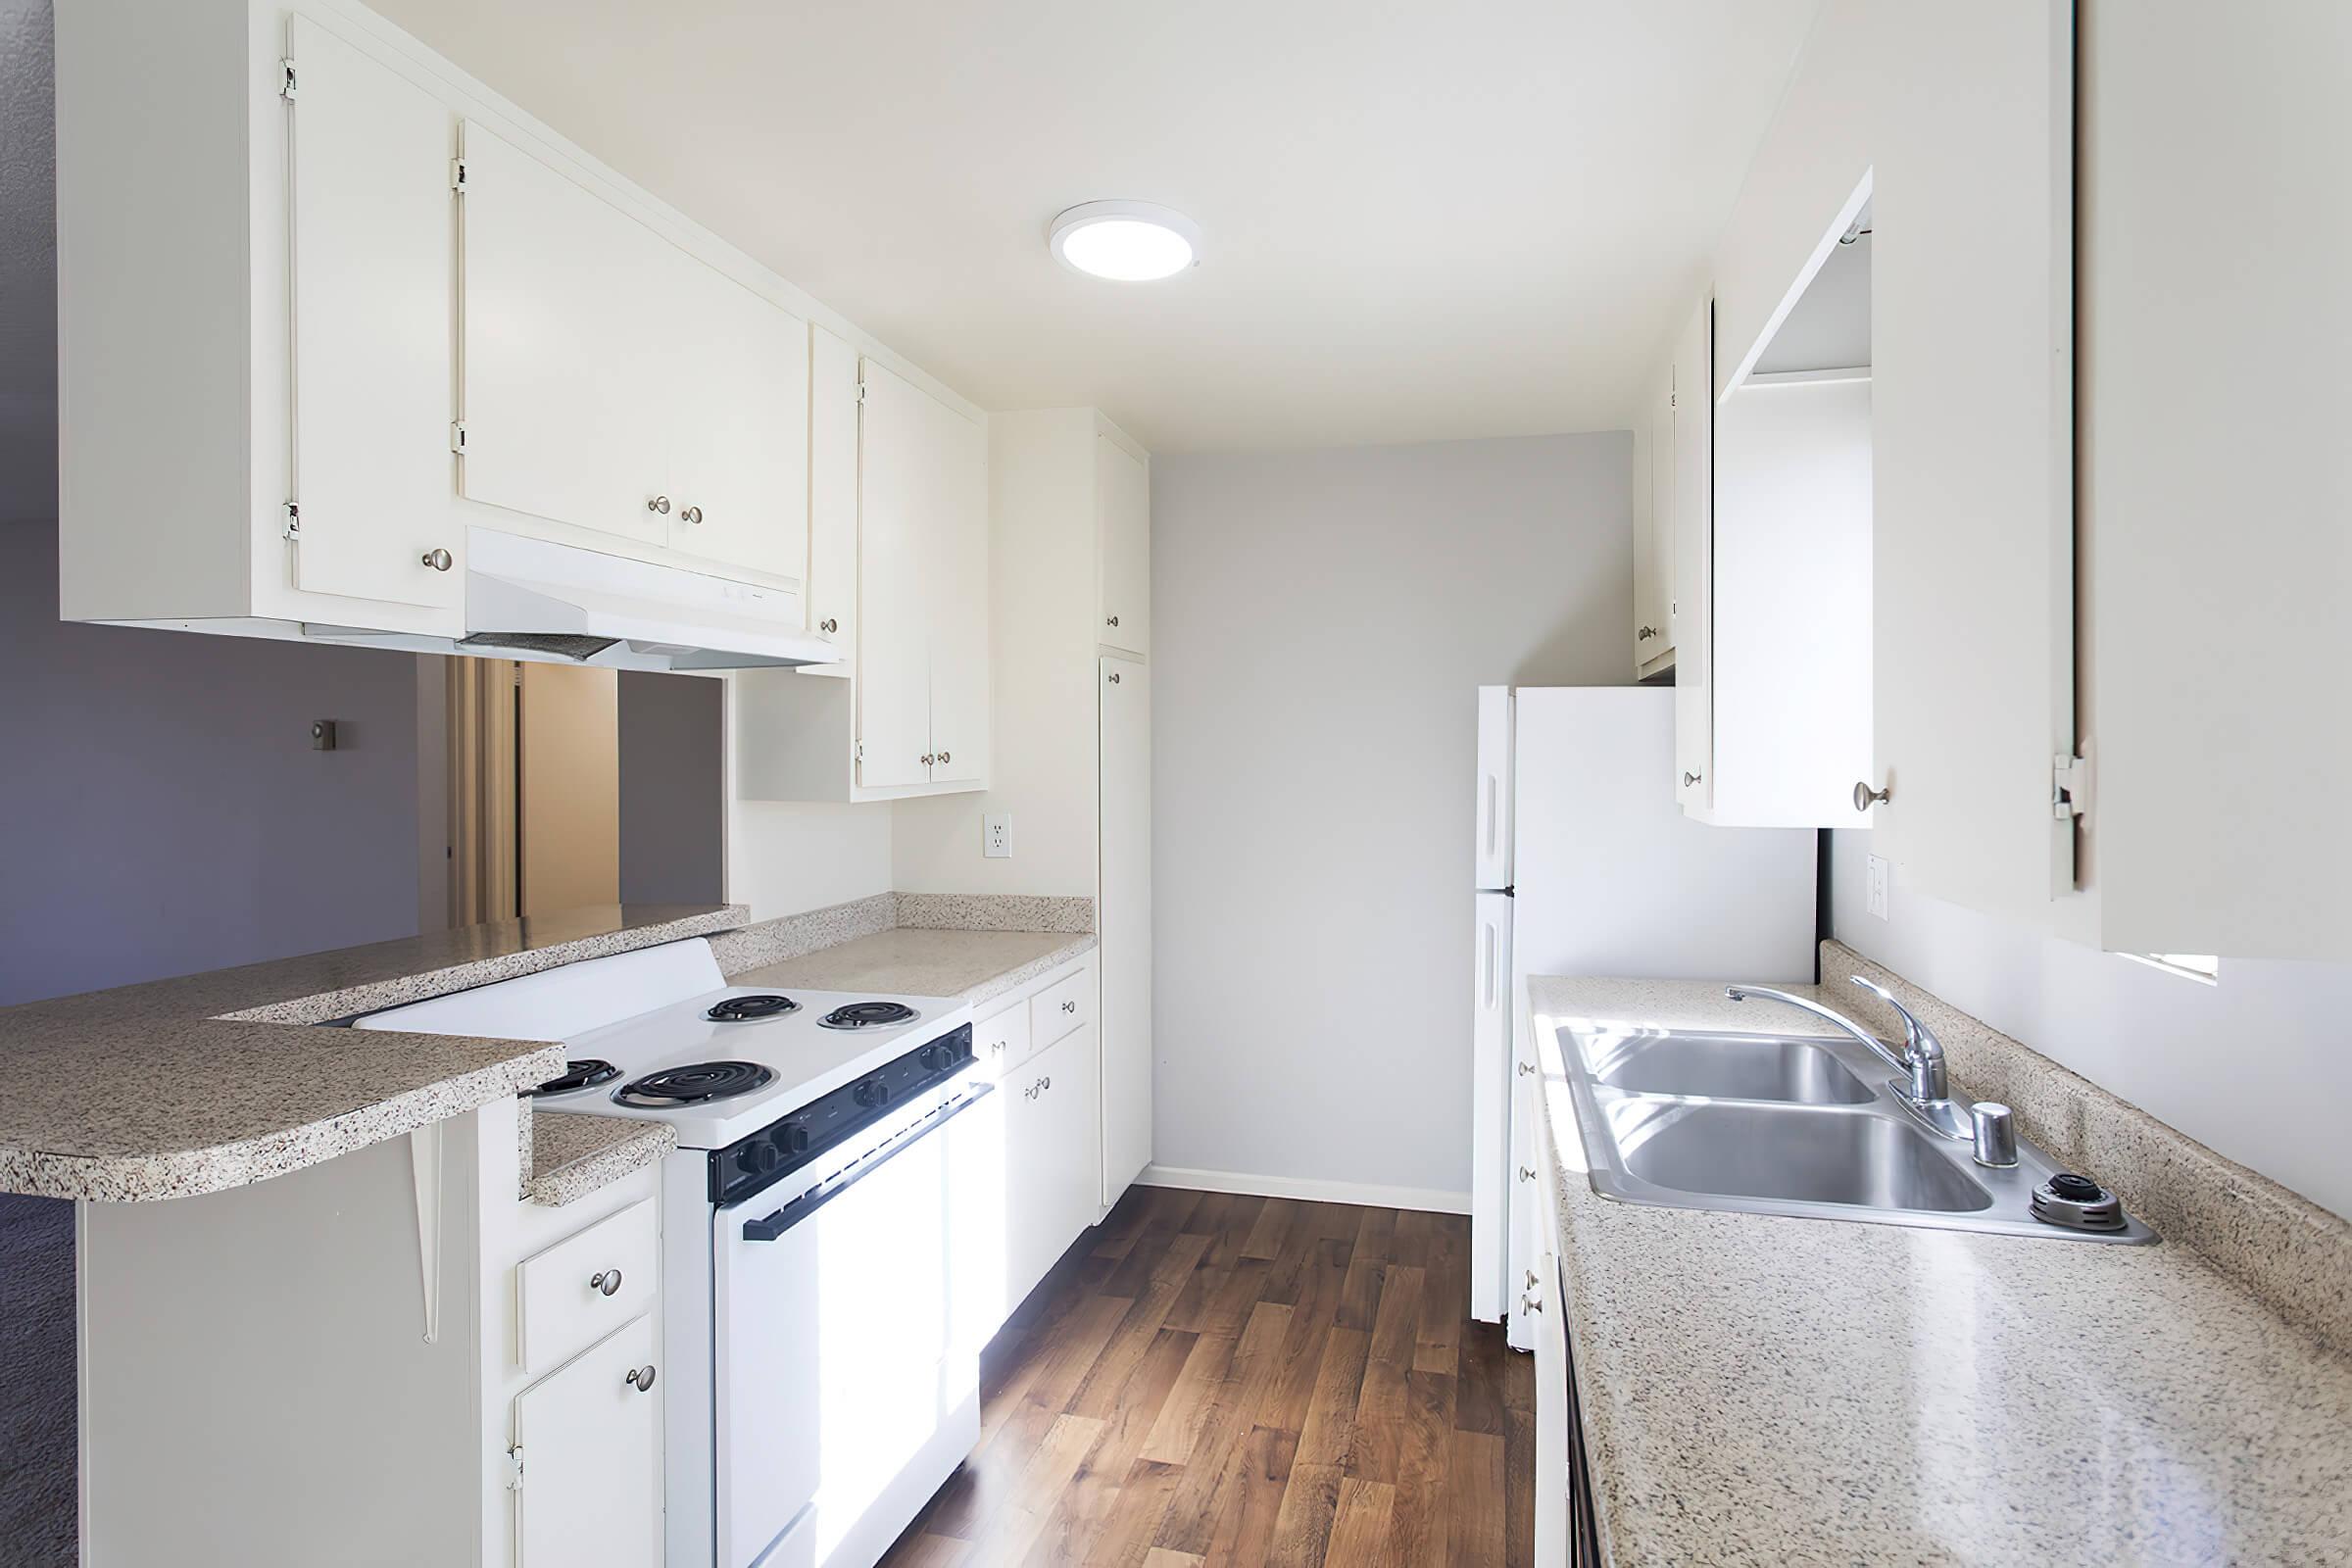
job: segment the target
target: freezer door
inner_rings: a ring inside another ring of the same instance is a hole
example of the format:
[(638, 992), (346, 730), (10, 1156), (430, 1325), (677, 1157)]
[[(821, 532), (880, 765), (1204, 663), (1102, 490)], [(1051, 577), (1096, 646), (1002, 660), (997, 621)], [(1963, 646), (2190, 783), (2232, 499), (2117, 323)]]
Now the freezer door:
[(1474, 887), (1481, 890), (1503, 889), (1512, 885), (1513, 692), (1506, 686), (1483, 686), (1477, 689), (1477, 835)]
[(1513, 1068), (1512, 897), (1501, 893), (1476, 894), (1473, 989), (1474, 1159), (1472, 1178), (1471, 1314), (1481, 1321), (1500, 1320), (1504, 1306), (1512, 1182), (1508, 1181)]

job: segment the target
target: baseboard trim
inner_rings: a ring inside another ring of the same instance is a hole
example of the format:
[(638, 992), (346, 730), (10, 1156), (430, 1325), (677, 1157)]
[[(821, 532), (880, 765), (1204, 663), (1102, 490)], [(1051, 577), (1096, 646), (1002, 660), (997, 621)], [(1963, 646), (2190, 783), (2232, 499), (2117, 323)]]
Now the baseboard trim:
[(1470, 1195), (1463, 1192), (1315, 1180), (1165, 1166), (1155, 1163), (1147, 1166), (1136, 1179), (1139, 1184), (1158, 1187), (1454, 1214), (1470, 1213)]

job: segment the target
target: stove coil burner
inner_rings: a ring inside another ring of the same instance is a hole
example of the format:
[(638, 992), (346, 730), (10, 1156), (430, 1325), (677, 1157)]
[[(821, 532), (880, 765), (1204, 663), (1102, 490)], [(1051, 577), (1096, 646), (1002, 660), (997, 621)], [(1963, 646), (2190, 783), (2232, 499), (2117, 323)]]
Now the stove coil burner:
[(619, 1077), (619, 1069), (611, 1062), (601, 1059), (568, 1059), (564, 1073), (533, 1088), (528, 1093), (533, 1096), (557, 1095), (603, 1084)]
[(918, 1015), (914, 1009), (899, 1003), (872, 1001), (852, 1004), (836, 1008), (819, 1021), (821, 1026), (830, 1029), (852, 1031), (872, 1027), (890, 1026), (913, 1021)]
[(675, 1108), (745, 1094), (765, 1086), (775, 1076), (769, 1068), (756, 1063), (732, 1060), (700, 1063), (665, 1069), (638, 1078), (613, 1094), (615, 1102), (643, 1108)]
[(767, 994), (739, 996), (723, 999), (706, 1010), (706, 1018), (717, 1022), (749, 1021), (780, 1015), (799, 1010), (799, 1004), (790, 998), (780, 995)]

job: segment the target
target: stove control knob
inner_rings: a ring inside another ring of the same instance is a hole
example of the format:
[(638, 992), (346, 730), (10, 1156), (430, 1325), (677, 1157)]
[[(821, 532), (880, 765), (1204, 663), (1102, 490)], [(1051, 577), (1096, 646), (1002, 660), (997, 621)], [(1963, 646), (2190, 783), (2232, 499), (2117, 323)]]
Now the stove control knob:
[(918, 1054), (918, 1062), (926, 1071), (936, 1071), (946, 1064), (947, 1052), (938, 1044), (930, 1044), (920, 1048)]
[(746, 1146), (738, 1154), (737, 1161), (740, 1167), (749, 1174), (763, 1175), (774, 1170), (782, 1158), (776, 1148), (766, 1144)]
[(885, 1103), (889, 1096), (888, 1086), (878, 1079), (869, 1079), (859, 1083), (855, 1090), (855, 1102), (861, 1107), (869, 1108)]
[(788, 1123), (778, 1125), (770, 1134), (774, 1152), (786, 1154), (798, 1154), (806, 1152), (809, 1142), (808, 1129), (802, 1125)]

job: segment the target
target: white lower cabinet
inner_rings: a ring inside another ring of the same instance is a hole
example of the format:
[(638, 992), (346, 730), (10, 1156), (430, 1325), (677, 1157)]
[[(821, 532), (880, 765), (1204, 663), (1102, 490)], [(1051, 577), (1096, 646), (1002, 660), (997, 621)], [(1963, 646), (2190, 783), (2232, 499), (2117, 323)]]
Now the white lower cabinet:
[(1004, 1099), (1005, 1311), (1018, 1304), (1099, 1214), (1100, 1146), (1099, 1084), (1095, 1030), (1084, 1027), (1034, 1056), (1000, 1083), (998, 1093)]
[(514, 1406), (514, 1440), (520, 1456), (522, 1484), (516, 1492), (516, 1568), (641, 1568), (658, 1560), (662, 1503), (659, 1494), (661, 1427), (654, 1319), (643, 1315), (516, 1396)]

